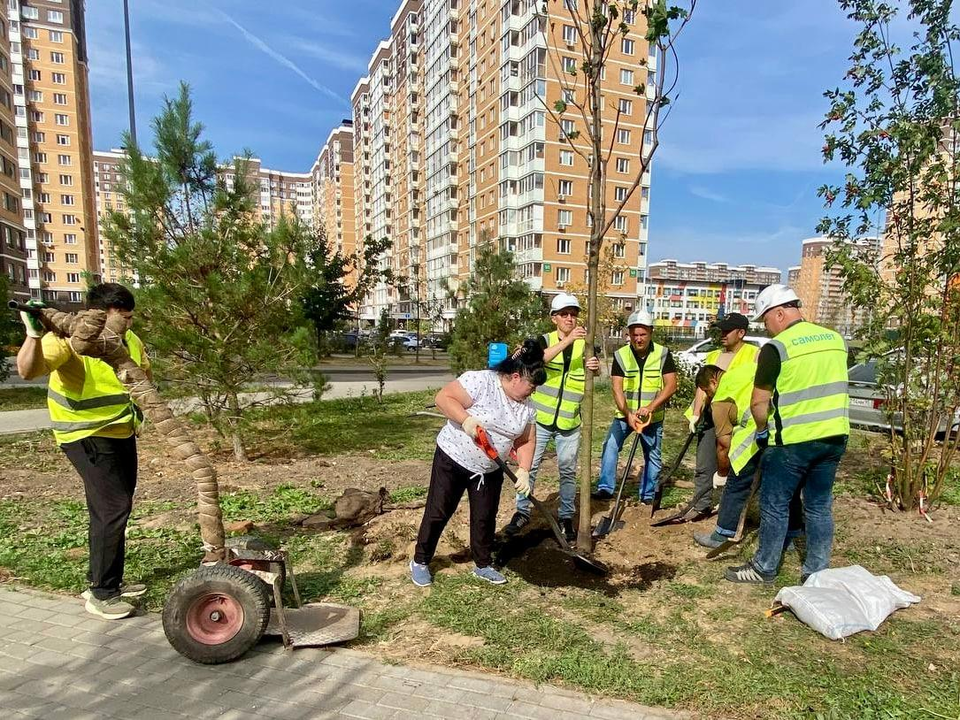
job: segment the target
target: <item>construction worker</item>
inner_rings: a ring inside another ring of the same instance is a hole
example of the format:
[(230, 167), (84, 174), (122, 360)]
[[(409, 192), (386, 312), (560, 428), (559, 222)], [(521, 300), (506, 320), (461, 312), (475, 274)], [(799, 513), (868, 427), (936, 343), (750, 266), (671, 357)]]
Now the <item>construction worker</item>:
[(802, 582), (811, 574), (829, 566), (833, 538), (832, 495), (837, 466), (846, 448), (850, 426), (846, 343), (837, 332), (803, 320), (798, 296), (791, 288), (779, 284), (766, 287), (757, 297), (755, 320), (762, 320), (773, 340), (761, 349), (750, 403), (758, 447), (767, 446), (761, 464), (760, 512), (759, 547), (752, 559), (742, 566), (727, 568), (725, 579), (743, 583), (772, 583), (777, 573), (788, 536), (790, 503), (799, 488), (802, 492), (806, 536), (806, 554), (801, 571)]
[[(142, 415), (109, 365), (101, 360), (76, 354), (67, 340), (47, 332), (38, 318), (26, 312), (20, 312), (27, 336), (17, 355), (17, 372), (26, 381), (49, 374), (47, 402), (56, 442), (82, 478), (89, 516), (89, 588), (83, 594), (88, 612), (106, 619), (119, 619), (132, 614), (136, 608), (124, 599), (145, 594), (145, 585), (124, 584), (125, 532), (132, 505), (137, 479), (137, 451), (135, 435)], [(124, 340), (132, 359), (151, 377), (150, 364), (141, 340), (129, 329), (134, 311), (134, 297), (128, 289), (116, 283), (105, 283), (90, 287), (86, 299), (86, 308), (105, 310), (109, 316), (119, 314), (128, 321)]]
[(662, 463), (661, 457), (664, 411), (665, 406), (677, 388), (676, 365), (670, 352), (666, 347), (653, 343), (653, 316), (647, 311), (635, 311), (629, 316), (627, 324), (629, 343), (616, 351), (611, 372), (612, 391), (617, 410), (604, 444), (598, 488), (592, 495), (595, 500), (612, 498), (615, 487), (619, 453), (625, 441), (639, 421), (651, 420), (641, 433), (641, 445), (645, 460), (644, 470), (639, 489), (639, 500), (646, 505), (652, 503)]
[[(540, 343), (544, 351), (544, 366), (547, 376), (546, 382), (539, 386), (530, 399), (536, 410), (536, 448), (530, 474), (530, 484), (532, 493), (540, 464), (547, 445), (551, 439), (555, 442), (559, 475), (559, 489), (560, 501), (558, 517), (568, 541), (573, 542), (576, 538), (573, 520), (575, 512), (576, 476), (581, 425), (580, 408), (583, 397), (586, 371), (598, 373), (600, 368), (599, 359), (593, 355), (587, 359), (585, 345), (586, 329), (577, 325), (580, 309), (579, 301), (573, 295), (562, 293), (555, 296), (551, 303), (551, 319), (557, 330), (541, 336)], [(516, 511), (511, 520), (504, 528), (504, 533), (510, 536), (518, 534), (530, 521), (531, 503), (528, 496), (517, 494)]]
[[(710, 516), (714, 504), (713, 494), (710, 490), (717, 472), (717, 437), (707, 395), (698, 387), (692, 402), (685, 412), (691, 434), (696, 434), (697, 444), (696, 468), (694, 478), (694, 498), (699, 498), (681, 518), (681, 522), (695, 522)], [(721, 347), (709, 353), (704, 364), (726, 370), (745, 365), (755, 366), (758, 348), (743, 341), (750, 324), (747, 317), (739, 313), (729, 313), (712, 325), (717, 330)], [(752, 387), (752, 374), (749, 381)]]

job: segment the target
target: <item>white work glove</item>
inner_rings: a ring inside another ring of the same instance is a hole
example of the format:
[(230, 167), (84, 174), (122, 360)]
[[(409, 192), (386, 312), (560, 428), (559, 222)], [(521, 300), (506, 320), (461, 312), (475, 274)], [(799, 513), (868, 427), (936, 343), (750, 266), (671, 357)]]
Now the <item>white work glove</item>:
[[(33, 338), (39, 339), (46, 333), (46, 329), (39, 317), (25, 311), (20, 311), (21, 320), (25, 327), (27, 336)], [(44, 307), (43, 303), (38, 303), (34, 301), (29, 301), (28, 304), (40, 307)]]
[(529, 497), (531, 490), (530, 473), (528, 469), (518, 468), (515, 473), (516, 477), (515, 488), (518, 494), (523, 497)]
[(480, 421), (475, 417), (469, 414), (462, 424), (462, 429), (471, 439), (476, 440), (477, 436), (477, 429), (484, 427)]
[(688, 425), (690, 434), (695, 434), (697, 430), (697, 425), (700, 419), (700, 415), (693, 415), (689, 420)]
[(719, 474), (718, 472), (713, 475), (712, 484), (715, 489), (724, 487), (727, 481), (727, 476)]

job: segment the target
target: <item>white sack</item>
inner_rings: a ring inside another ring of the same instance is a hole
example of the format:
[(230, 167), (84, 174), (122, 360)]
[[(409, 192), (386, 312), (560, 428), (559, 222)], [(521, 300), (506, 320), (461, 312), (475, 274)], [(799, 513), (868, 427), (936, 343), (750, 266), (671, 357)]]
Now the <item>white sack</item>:
[(864, 630), (875, 630), (894, 611), (919, 602), (921, 598), (898, 588), (887, 576), (875, 576), (859, 565), (842, 568), (827, 569), (812, 574), (803, 586), (794, 586), (782, 588), (774, 600), (787, 607), (803, 622), (830, 639), (839, 639)]

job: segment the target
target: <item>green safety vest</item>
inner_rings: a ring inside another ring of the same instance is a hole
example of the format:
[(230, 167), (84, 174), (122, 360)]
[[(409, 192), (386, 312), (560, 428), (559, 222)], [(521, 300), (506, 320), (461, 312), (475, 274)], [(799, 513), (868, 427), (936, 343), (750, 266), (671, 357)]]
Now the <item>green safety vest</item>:
[(834, 331), (803, 320), (781, 332), (770, 342), (780, 355), (781, 368), (773, 396), (773, 415), (770, 433), (771, 444), (788, 445), (850, 434), (847, 358), (847, 347), (842, 337)]
[[(640, 407), (651, 403), (663, 387), (663, 368), (668, 354), (664, 347), (651, 342), (651, 347), (644, 364), (642, 378), (640, 372), (640, 367), (634, 355), (630, 343), (617, 350), (616, 355), (624, 372), (623, 389), (628, 409), (634, 412)], [(664, 418), (664, 409), (662, 405), (653, 415), (652, 422), (661, 422)], [(617, 409), (616, 416), (622, 418), (623, 414)]]
[(733, 429), (728, 457), (733, 471), (738, 474), (760, 449), (756, 442), (756, 424), (751, 411), (751, 403), (756, 371), (756, 363), (742, 363), (724, 373), (718, 386), (714, 399), (718, 401), (730, 399), (736, 404), (738, 415), (738, 423)]
[[(580, 407), (584, 394), (585, 373), (584, 362), (585, 343), (581, 338), (573, 342), (571, 362), (568, 371), (564, 373), (564, 353), (559, 353), (551, 360), (544, 364), (548, 379), (531, 395), (531, 401), (536, 409), (536, 423), (549, 427), (555, 425), (560, 430), (571, 430), (581, 426)], [(544, 335), (548, 348), (560, 342), (559, 333), (555, 331)]]
[[(50, 376), (48, 387), (47, 402), (56, 442), (62, 444), (73, 442), (95, 434), (100, 430), (110, 425), (129, 423), (134, 432), (139, 426), (142, 415), (110, 366), (102, 360), (81, 355), (76, 355), (84, 364), (84, 380), (82, 386), (67, 385), (59, 372), (53, 372)], [(132, 331), (127, 331), (125, 338), (131, 359), (139, 365), (143, 364), (143, 343)]]
[[(748, 343), (744, 343), (735, 355), (727, 369), (725, 370), (730, 371), (745, 363), (756, 363), (756, 359), (760, 349)], [(722, 352), (722, 348), (709, 352), (705, 360), (705, 365), (715, 365), (719, 357)], [(684, 416), (688, 421), (693, 419), (693, 402), (685, 409)]]

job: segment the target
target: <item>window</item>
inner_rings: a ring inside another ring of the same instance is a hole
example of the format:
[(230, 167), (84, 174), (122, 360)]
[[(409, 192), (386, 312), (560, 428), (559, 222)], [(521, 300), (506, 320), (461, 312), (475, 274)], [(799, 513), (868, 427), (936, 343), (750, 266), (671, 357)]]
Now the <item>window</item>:
[(560, 180), (558, 183), (558, 195), (565, 196), (572, 195), (573, 185), (572, 180)]
[(52, 223), (52, 214), (46, 212), (38, 213), (38, 218), (41, 223)]
[(47, 18), (48, 22), (63, 24), (63, 13), (59, 11), (49, 10), (47, 12)]
[(577, 65), (576, 58), (570, 57), (563, 57), (563, 71), (567, 73), (575, 73), (577, 69)]
[(65, 55), (61, 52), (51, 52), (51, 61), (55, 64), (65, 64)]
[(640, 222), (641, 228), (645, 230), (648, 226), (648, 216), (646, 215), (641, 215)]
[(34, 162), (42, 164), (47, 162), (47, 154), (43, 152), (36, 152), (34, 155)]
[(64, 244), (77, 244), (77, 235), (72, 233), (68, 233), (64, 235)]
[(80, 283), (80, 273), (67, 273), (67, 283)]
[(51, 42), (63, 43), (63, 35), (62, 31), (49, 30), (49, 35)]
[(66, 84), (66, 75), (63, 73), (52, 73), (52, 82), (55, 84)]
[(567, 150), (560, 150), (559, 157), (559, 162), (561, 166), (573, 166), (574, 162), (574, 156), (573, 151)]
[(6, 210), (15, 213), (19, 210), (19, 200), (14, 196), (8, 193), (4, 193), (4, 203)]
[(70, 146), (70, 136), (63, 134), (57, 134), (57, 144), (63, 146)]
[(556, 270), (556, 278), (558, 283), (564, 283), (569, 282), (570, 278), (570, 269), (563, 267), (558, 267)]
[(558, 210), (558, 226), (564, 227), (572, 224), (572, 210)]
[(55, 121), (57, 125), (62, 126), (69, 126), (69, 116), (65, 114), (57, 113), (55, 116)]
[(36, 28), (28, 27), (22, 27), (22, 34), (25, 39), (39, 39), (39, 33)]
[(67, 95), (63, 93), (54, 93), (54, 103), (58, 105), (67, 105)]
[(43, 102), (43, 92), (36, 90), (30, 90), (28, 94), (28, 99), (32, 102)]
[(61, 195), (61, 205), (75, 205), (75, 197), (69, 194)]
[(627, 10), (624, 10), (622, 18), (624, 23), (630, 25), (634, 24), (636, 15), (636, 11), (631, 9)]
[(37, 201), (42, 204), (49, 203), (51, 202), (51, 197), (49, 193), (44, 192), (40, 192), (37, 196)]
[(627, 69), (620, 69), (620, 80), (621, 84), (633, 86), (634, 82), (634, 74), (633, 70)]
[(35, 20), (39, 19), (39, 11), (37, 8), (28, 6), (22, 6), (20, 10), (21, 16), (24, 20)]
[(619, 112), (624, 115), (632, 115), (632, 100), (629, 99), (621, 98), (618, 105)]
[(53, 233), (46, 231), (42, 232), (42, 242), (45, 244), (52, 245), (54, 241)]
[(623, 285), (624, 281), (624, 273), (622, 270), (612, 271), (612, 276), (611, 280), (613, 285), (618, 286)]
[(622, 215), (618, 215), (615, 219), (614, 224), (615, 229), (623, 233), (629, 232), (628, 231), (629, 226), (628, 222), (628, 218)]
[(615, 188), (615, 197), (616, 201), (621, 202), (627, 198), (628, 188), (619, 186)]
[(44, 270), (42, 273), (42, 277), (44, 281), (49, 282), (56, 282), (56, 273), (52, 271), (48, 270)]
[(58, 157), (58, 164), (64, 166), (68, 166), (72, 165), (72, 160), (71, 155), (61, 154)]
[(617, 132), (617, 142), (621, 144), (629, 144), (631, 141), (631, 131), (628, 129), (619, 128)]
[(28, 59), (33, 60), (40, 60), (40, 54), (39, 50), (34, 48), (30, 48), (27, 53)]
[(29, 79), (33, 81), (41, 81), (41, 74), (40, 70), (32, 69), (29, 72)]
[(629, 159), (621, 157), (616, 158), (616, 171), (620, 173), (628, 173), (630, 164)]
[(575, 123), (573, 120), (563, 119), (561, 121), (561, 139), (565, 139), (571, 137), (575, 132)]
[(68, 225), (73, 225), (77, 224), (77, 219), (75, 215), (71, 214), (65, 214), (62, 216), (63, 224)]
[(51, 263), (55, 262), (55, 253), (47, 251), (43, 253), (43, 261), (46, 263)]
[(39, 123), (44, 122), (44, 113), (41, 111), (37, 111), (33, 110), (30, 114), (31, 118), (35, 123)]
[(563, 40), (567, 45), (571, 45), (575, 44), (576, 40), (576, 28), (571, 25), (564, 25), (562, 30), (562, 34)]
[(571, 254), (572, 240), (565, 238), (558, 238), (557, 243), (557, 254)]
[(59, 180), (60, 184), (66, 186), (71, 186), (74, 184), (73, 180), (73, 176), (68, 174), (59, 174)]
[(33, 134), (33, 141), (36, 143), (41, 143), (45, 142), (45, 133), (41, 131), (35, 131)]
[(45, 172), (42, 172), (38, 174), (38, 182), (42, 184), (45, 183), (49, 183), (49, 174)]
[(622, 52), (626, 55), (633, 55), (635, 46), (634, 40), (626, 38), (621, 39), (621, 48)]
[(618, 242), (612, 245), (613, 251), (613, 256), (616, 258), (625, 258), (625, 244), (621, 242)]
[(78, 259), (78, 253), (65, 253), (65, 262), (68, 264), (78, 264), (79, 260)]

